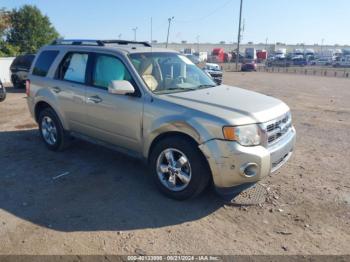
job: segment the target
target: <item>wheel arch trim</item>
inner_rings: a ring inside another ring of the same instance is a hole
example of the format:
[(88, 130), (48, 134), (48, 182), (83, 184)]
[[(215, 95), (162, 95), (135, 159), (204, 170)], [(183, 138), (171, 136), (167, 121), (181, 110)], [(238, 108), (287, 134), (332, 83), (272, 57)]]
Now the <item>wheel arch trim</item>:
[(34, 115), (36, 122), (38, 122), (39, 112), (40, 112), (39, 109), (48, 107), (52, 108), (58, 117), (62, 125), (65, 130), (69, 130), (69, 128), (68, 124), (64, 119), (64, 118), (61, 113), (55, 105), (51, 103), (46, 99), (44, 98), (40, 98), (35, 102), (34, 111)]
[(145, 142), (144, 144), (143, 155), (145, 159), (149, 159), (150, 154), (155, 145), (161, 140), (167, 137), (176, 136), (183, 136), (191, 140), (198, 145), (201, 143), (201, 138), (199, 133), (191, 126), (186, 123), (182, 122), (183, 123), (177, 122), (179, 123), (166, 124), (160, 127), (149, 134), (148, 138)]

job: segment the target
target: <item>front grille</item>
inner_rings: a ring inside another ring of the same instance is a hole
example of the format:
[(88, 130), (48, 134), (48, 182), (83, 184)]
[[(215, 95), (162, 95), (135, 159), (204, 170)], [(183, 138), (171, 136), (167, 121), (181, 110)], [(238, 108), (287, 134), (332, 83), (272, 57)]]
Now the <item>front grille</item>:
[(292, 126), (290, 113), (287, 113), (281, 117), (267, 123), (265, 128), (267, 136), (267, 142), (269, 145), (274, 143), (278, 141), (280, 139), (290, 130), (291, 126)]

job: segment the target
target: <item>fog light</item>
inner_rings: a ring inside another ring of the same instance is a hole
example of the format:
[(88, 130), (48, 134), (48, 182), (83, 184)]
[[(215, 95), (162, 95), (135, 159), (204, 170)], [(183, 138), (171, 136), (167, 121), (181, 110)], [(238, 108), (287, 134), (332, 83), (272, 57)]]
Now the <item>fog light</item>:
[(248, 164), (244, 164), (241, 168), (241, 174), (245, 177), (253, 177), (257, 175), (258, 173), (258, 165), (254, 163), (246, 163)]

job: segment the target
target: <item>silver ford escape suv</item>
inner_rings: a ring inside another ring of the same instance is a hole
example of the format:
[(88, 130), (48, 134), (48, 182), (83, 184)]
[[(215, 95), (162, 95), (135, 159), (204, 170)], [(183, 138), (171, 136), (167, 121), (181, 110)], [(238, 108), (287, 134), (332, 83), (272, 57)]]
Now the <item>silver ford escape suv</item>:
[(203, 191), (209, 183), (213, 183), (217, 191), (225, 196), (236, 194), (278, 169), (289, 159), (292, 154), (295, 142), (295, 133), (289, 107), (278, 99), (236, 87), (217, 85), (209, 76), (180, 53), (166, 49), (154, 48), (146, 42), (137, 42), (121, 40), (56, 40), (51, 44), (40, 49), (31, 67), (26, 85), (27, 99), (30, 112), (38, 123), (42, 140), (50, 150), (59, 151), (67, 146), (72, 136), (108, 146), (125, 153), (146, 160), (150, 166), (151, 174), (160, 191), (169, 197), (181, 200), (196, 196)]

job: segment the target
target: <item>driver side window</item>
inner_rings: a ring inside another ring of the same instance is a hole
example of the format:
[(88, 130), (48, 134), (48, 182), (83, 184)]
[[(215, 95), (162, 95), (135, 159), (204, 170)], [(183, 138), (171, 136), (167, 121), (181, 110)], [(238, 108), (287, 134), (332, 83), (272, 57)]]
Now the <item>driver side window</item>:
[(102, 88), (107, 89), (111, 82), (117, 80), (126, 80), (132, 83), (132, 79), (127, 69), (123, 63), (117, 58), (109, 55), (97, 55), (95, 65), (93, 72), (93, 85)]

